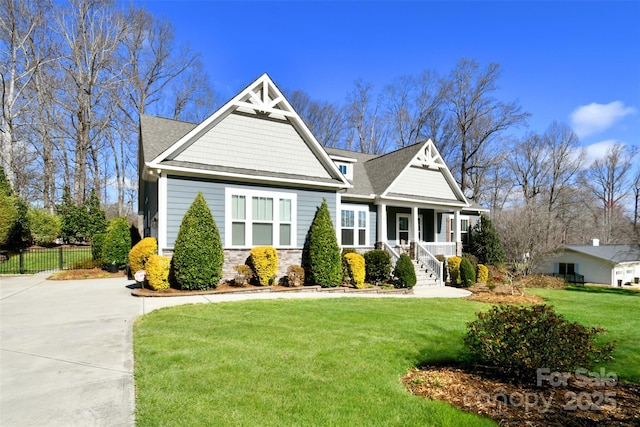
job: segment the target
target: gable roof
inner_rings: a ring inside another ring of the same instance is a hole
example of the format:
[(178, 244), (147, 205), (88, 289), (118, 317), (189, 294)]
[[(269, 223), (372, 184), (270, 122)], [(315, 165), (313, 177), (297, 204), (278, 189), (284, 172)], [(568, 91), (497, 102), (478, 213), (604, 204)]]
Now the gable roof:
[[(248, 180), (254, 179), (330, 187), (347, 188), (351, 186), (267, 74), (263, 75), (256, 80), (200, 124), (190, 124), (162, 119), (151, 119), (147, 116), (141, 117), (141, 143), (146, 167), (164, 169), (188, 173), (196, 173)], [(171, 123), (175, 124), (175, 128), (171, 128)]]
[(621, 245), (601, 245), (597, 246), (589, 245), (566, 245), (561, 248), (563, 249), (584, 254), (607, 261), (614, 264), (629, 262), (635, 262), (640, 261), (640, 245), (625, 244)]

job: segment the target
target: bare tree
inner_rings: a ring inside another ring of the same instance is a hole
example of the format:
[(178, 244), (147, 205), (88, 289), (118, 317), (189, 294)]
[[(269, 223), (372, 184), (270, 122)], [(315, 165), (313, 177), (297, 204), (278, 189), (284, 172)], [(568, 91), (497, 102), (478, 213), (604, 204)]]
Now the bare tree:
[(447, 94), (447, 103), (452, 116), (452, 126), (455, 131), (454, 138), (459, 147), (457, 167), (460, 186), (470, 199), (474, 200), (480, 195), (476, 194), (478, 188), (473, 188), (471, 178), (475, 171), (484, 168), (496, 153), (488, 147), (500, 136), (502, 132), (512, 127), (524, 124), (529, 114), (523, 111), (516, 101), (507, 103), (495, 99), (491, 94), (497, 90), (497, 83), (500, 73), (498, 64), (492, 63), (481, 69), (479, 64), (475, 60), (463, 59), (457, 62), (456, 68), (451, 72)]
[(287, 98), (293, 107), (303, 120), (311, 132), (322, 145), (329, 147), (339, 147), (344, 143), (345, 123), (345, 116), (344, 107), (327, 102), (322, 102), (313, 101), (306, 92), (300, 90), (296, 90), (287, 94)]
[(637, 147), (628, 147), (621, 143), (617, 143), (609, 148), (604, 158), (596, 159), (585, 174), (584, 185), (599, 202), (602, 214), (602, 238), (605, 243), (611, 243), (614, 239), (614, 226), (621, 219), (624, 201), (629, 195), (632, 184), (632, 174), (633, 160), (638, 152)]
[(97, 145), (104, 130), (109, 124), (109, 118), (115, 107), (110, 102), (110, 94), (121, 81), (121, 76), (115, 67), (114, 56), (124, 34), (124, 24), (117, 14), (112, 13), (112, 3), (108, 0), (72, 0), (69, 4), (55, 8), (56, 29), (64, 42), (65, 52), (60, 64), (64, 74), (64, 89), (56, 94), (56, 100), (67, 115), (66, 120), (61, 124), (68, 140), (73, 141), (73, 201), (79, 205), (84, 202), (88, 190), (87, 179), (87, 169), (92, 168), (93, 185), (97, 192), (101, 192), (99, 150)]
[(386, 130), (378, 112), (378, 106), (372, 99), (373, 86), (369, 83), (365, 83), (361, 80), (355, 81), (355, 88), (348, 94), (347, 119), (349, 131), (346, 142), (347, 148), (370, 154), (383, 154), (386, 148)]

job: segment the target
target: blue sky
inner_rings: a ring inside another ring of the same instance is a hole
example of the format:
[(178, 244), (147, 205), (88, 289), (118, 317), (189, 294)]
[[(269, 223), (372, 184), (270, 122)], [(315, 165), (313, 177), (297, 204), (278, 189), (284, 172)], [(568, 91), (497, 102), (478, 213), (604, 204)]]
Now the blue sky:
[(424, 1), (402, 2), (323, 2), (281, 1), (277, 2), (163, 1), (141, 1), (155, 15), (167, 17), (174, 23), (177, 40), (199, 51), (219, 101), (225, 101), (266, 71), (281, 89), (301, 89), (318, 101), (343, 102), (357, 79), (372, 83), (377, 90), (403, 75), (415, 75), (428, 68), (446, 75), (462, 57), (475, 59), (482, 65), (497, 61), (502, 71), (497, 96), (504, 101), (518, 100), (524, 109), (532, 114), (528, 130), (542, 133), (554, 119), (572, 125), (584, 146), (591, 146), (592, 155), (602, 151), (614, 141), (640, 146), (640, 2), (537, 1), (533, 2), (440, 2)]

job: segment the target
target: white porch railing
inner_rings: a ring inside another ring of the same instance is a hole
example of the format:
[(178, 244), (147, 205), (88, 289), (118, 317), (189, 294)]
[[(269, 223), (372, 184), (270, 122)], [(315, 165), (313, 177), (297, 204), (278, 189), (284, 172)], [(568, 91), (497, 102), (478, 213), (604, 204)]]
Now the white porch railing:
[(391, 256), (391, 260), (392, 266), (396, 266), (395, 265), (400, 256), (387, 242), (382, 242), (382, 249), (386, 251)]
[(419, 244), (426, 250), (431, 254), (439, 255), (443, 255), (448, 258), (449, 257), (457, 255), (455, 242), (420, 242)]
[(416, 243), (416, 260), (423, 266), (431, 271), (436, 275), (438, 282), (438, 286), (444, 286), (443, 274), (444, 272), (443, 262), (439, 261), (427, 248), (428, 243)]

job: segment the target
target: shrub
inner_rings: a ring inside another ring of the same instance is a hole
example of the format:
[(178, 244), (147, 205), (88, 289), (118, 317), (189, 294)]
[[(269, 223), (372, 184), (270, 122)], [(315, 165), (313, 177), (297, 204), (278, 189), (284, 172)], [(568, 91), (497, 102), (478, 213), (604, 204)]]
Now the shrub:
[(157, 242), (155, 238), (151, 237), (148, 237), (141, 240), (136, 244), (133, 247), (129, 252), (129, 262), (130, 270), (134, 273), (145, 268), (145, 264), (150, 256), (157, 253)]
[(467, 323), (468, 329), (464, 342), (468, 346), (473, 360), (478, 363), (495, 367), (503, 374), (530, 381), (536, 378), (536, 368), (546, 368), (553, 372), (568, 372), (580, 368), (589, 368), (594, 363), (609, 359), (616, 343), (607, 343), (598, 348), (594, 343), (596, 335), (605, 330), (599, 327), (589, 328), (575, 322), (569, 322), (561, 315), (555, 313), (553, 307), (545, 305), (522, 307), (505, 305), (492, 307), (487, 313), (477, 313), (478, 319)]
[(361, 255), (357, 253), (348, 253), (343, 257), (347, 265), (348, 275), (350, 281), (356, 288), (360, 289), (364, 289), (365, 273), (366, 275), (365, 266), (365, 258)]
[(224, 260), (224, 256), (218, 228), (202, 193), (198, 193), (192, 204), (184, 216), (174, 246), (174, 254), (172, 259), (170, 277), (170, 282), (180, 289), (193, 290), (204, 290), (216, 287), (222, 276), (222, 267)]
[(34, 208), (28, 209), (28, 217), (32, 242), (38, 245), (51, 245), (60, 234), (61, 226), (60, 218), (56, 215), (50, 213), (44, 209)]
[(460, 273), (461, 283), (463, 287), (468, 287), (474, 285), (476, 282), (476, 275), (475, 270), (471, 262), (466, 258), (462, 258), (460, 265)]
[(103, 264), (108, 265), (117, 264), (120, 269), (124, 268), (128, 259), (128, 255), (131, 245), (128, 222), (124, 216), (111, 221), (108, 228), (103, 246), (102, 257)]
[(454, 286), (458, 284), (458, 280), (460, 276), (460, 265), (462, 260), (459, 256), (448, 257), (447, 262), (448, 266), (451, 285)]
[(478, 263), (478, 258), (474, 255), (470, 253), (463, 253), (462, 258), (466, 258), (470, 262), (474, 269), (475, 270), (476, 270)]
[(366, 281), (374, 284), (383, 283), (387, 283), (390, 279), (392, 265), (390, 256), (385, 250), (370, 250), (364, 254), (366, 274)]
[(304, 270), (301, 266), (297, 265), (290, 265), (287, 270), (287, 285), (295, 287), (296, 286), (300, 286), (304, 284)]
[(0, 245), (4, 245), (8, 240), (11, 232), (18, 216), (18, 210), (15, 205), (15, 197), (0, 191)]
[(319, 285), (323, 287), (336, 287), (342, 282), (342, 272), (340, 254), (340, 249), (338, 245), (335, 232), (328, 207), (325, 198), (322, 203), (315, 216), (309, 231), (308, 240), (305, 246), (304, 260), (305, 276), (307, 283)]
[(486, 266), (482, 264), (478, 264), (477, 267), (477, 282), (480, 283), (486, 283), (488, 282), (489, 274), (489, 270)]
[(151, 254), (148, 258), (145, 265), (145, 271), (146, 275), (145, 278), (150, 288), (156, 290), (168, 289), (170, 287), (169, 280), (169, 275), (171, 258), (155, 254)]
[(278, 255), (276, 249), (271, 246), (259, 246), (252, 248), (250, 255), (251, 263), (259, 283), (262, 286), (268, 286), (273, 284), (278, 270)]
[(396, 282), (399, 287), (408, 288), (413, 288), (417, 282), (415, 270), (413, 263), (411, 259), (408, 255), (403, 253), (400, 257), (396, 263), (393, 274), (395, 278)]
[(492, 264), (496, 265), (504, 262), (505, 255), (499, 239), (498, 233), (493, 226), (491, 221), (486, 215), (482, 215), (479, 222), (473, 228), (471, 234), (471, 239), (470, 252), (475, 255), (480, 263), (487, 264)]
[(357, 253), (356, 249), (350, 248), (343, 248), (341, 254), (341, 261), (343, 277), (343, 282), (346, 282), (350, 280), (349, 269), (348, 263), (347, 262), (345, 258), (346, 255), (350, 253)]
[(106, 239), (106, 233), (98, 233), (93, 236), (91, 243), (92, 257), (93, 261), (98, 261), (102, 259), (102, 255), (103, 251), (104, 243)]
[(254, 275), (253, 269), (249, 265), (243, 264), (241, 265), (237, 265), (232, 268), (236, 271), (236, 275), (234, 279), (234, 283), (238, 286), (246, 285), (253, 279)]

